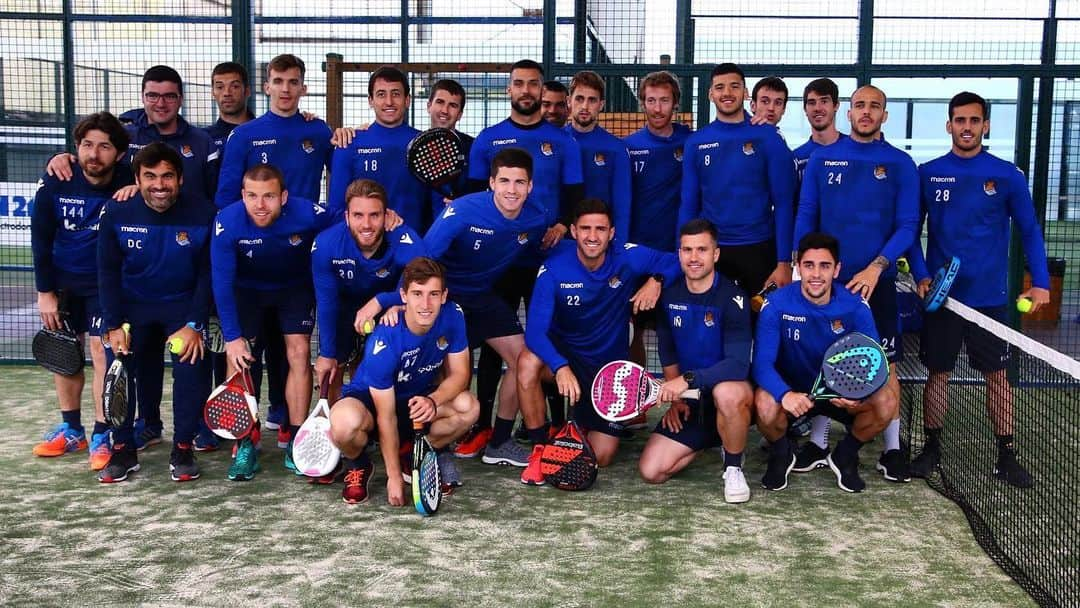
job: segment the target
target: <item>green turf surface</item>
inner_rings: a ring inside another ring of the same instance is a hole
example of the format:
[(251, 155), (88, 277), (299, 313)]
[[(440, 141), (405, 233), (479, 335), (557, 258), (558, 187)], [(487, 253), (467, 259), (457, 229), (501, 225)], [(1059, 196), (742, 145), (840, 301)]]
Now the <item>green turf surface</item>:
[(425, 520), (410, 509), (387, 506), (384, 469), (379, 461), (370, 504), (345, 506), (339, 498), (341, 486), (312, 487), (284, 470), (270, 434), (263, 441), (263, 472), (246, 484), (226, 481), (227, 451), (199, 456), (204, 478), (181, 485), (168, 480), (168, 448), (154, 445), (141, 458), (142, 469), (126, 483), (103, 487), (88, 472), (85, 452), (51, 460), (34, 458), (30, 451), (39, 434), (57, 419), (50, 377), (38, 368), (0, 367), (0, 406), (8, 414), (0, 432), (0, 531), (0, 605), (209, 605), (618, 606), (1029, 606), (1032, 601), (979, 550), (959, 509), (921, 483), (888, 485), (871, 469), (880, 445), (866, 446), (862, 470), (869, 490), (857, 496), (841, 492), (827, 470), (793, 476), (788, 490), (771, 494), (757, 486), (765, 461), (756, 446), (749, 450), (747, 468), (753, 491), (751, 502), (736, 507), (723, 503), (718, 453), (708, 452), (667, 485), (650, 487), (637, 480), (635, 465), (643, 440), (633, 440), (589, 492), (574, 494), (520, 485), (517, 470), (463, 462), (464, 488), (445, 502), (438, 516)]
[(27, 246), (0, 245), (0, 265), (21, 266), (32, 266), (33, 264), (31, 248)]

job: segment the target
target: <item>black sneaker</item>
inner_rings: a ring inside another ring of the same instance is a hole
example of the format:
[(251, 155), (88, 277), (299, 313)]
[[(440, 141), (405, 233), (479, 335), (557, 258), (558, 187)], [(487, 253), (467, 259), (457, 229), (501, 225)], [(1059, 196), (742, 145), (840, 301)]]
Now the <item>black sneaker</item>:
[(529, 443), (529, 436), (528, 431), (525, 426), (523, 421), (516, 429), (513, 434), (513, 439), (518, 442)]
[(918, 454), (912, 461), (909, 466), (909, 472), (912, 477), (921, 478), (929, 478), (936, 469), (940, 461), (941, 456), (939, 447), (929, 443), (924, 446), (923, 451)]
[(792, 471), (801, 473), (811, 471), (820, 468), (824, 468), (828, 466), (827, 459), (830, 451), (826, 448), (821, 448), (812, 441), (808, 441), (798, 448), (796, 455), (796, 461)]
[(114, 444), (112, 454), (107, 465), (102, 469), (98, 475), (99, 482), (104, 483), (112, 483), (125, 481), (130, 473), (138, 471), (140, 467), (138, 462), (136, 449), (123, 444)]
[(775, 491), (783, 490), (788, 484), (788, 476), (794, 465), (795, 465), (796, 457), (793, 449), (789, 448), (785, 453), (780, 453), (772, 452), (769, 459), (767, 470), (761, 481), (762, 486), (767, 489)]
[(857, 457), (853, 458), (849, 461), (835, 461), (832, 453), (827, 458), (827, 463), (837, 478), (838, 487), (847, 492), (856, 493), (865, 490), (865, 483), (861, 478), (858, 473), (859, 462)]
[(883, 476), (886, 480), (896, 483), (905, 483), (910, 482), (911, 478), (907, 463), (902, 450), (894, 449), (882, 453), (875, 467)]
[(1034, 481), (1029, 472), (1018, 462), (1014, 451), (1010, 449), (999, 450), (998, 459), (993, 472), (994, 476), (1005, 481), (1010, 485), (1020, 488), (1028, 488), (1034, 486)]
[(170, 457), (170, 471), (172, 480), (178, 482), (194, 480), (200, 478), (200, 470), (195, 458), (191, 444), (175, 444)]

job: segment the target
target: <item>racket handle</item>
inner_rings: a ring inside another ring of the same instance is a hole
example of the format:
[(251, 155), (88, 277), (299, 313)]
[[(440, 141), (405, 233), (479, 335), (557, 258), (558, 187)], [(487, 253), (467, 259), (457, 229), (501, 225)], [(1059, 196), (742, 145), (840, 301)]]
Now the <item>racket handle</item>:
[(425, 424), (421, 422), (416, 420), (412, 421), (413, 430), (418, 432), (423, 430)]
[(700, 389), (688, 389), (681, 394), (682, 398), (690, 399), (694, 399), (696, 400), (700, 398)]

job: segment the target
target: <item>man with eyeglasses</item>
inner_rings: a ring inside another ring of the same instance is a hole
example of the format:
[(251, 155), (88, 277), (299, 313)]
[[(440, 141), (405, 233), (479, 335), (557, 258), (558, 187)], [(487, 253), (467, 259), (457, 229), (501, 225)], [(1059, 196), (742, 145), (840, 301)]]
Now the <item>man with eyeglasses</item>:
[[(183, 163), (184, 178), (181, 191), (185, 198), (212, 199), (215, 193), (219, 161), (219, 152), (212, 138), (202, 129), (191, 125), (179, 114), (183, 103), (183, 82), (178, 72), (169, 66), (155, 65), (145, 72), (142, 81), (143, 113), (128, 113), (135, 120), (124, 126), (130, 138), (129, 148), (123, 162), (128, 163), (140, 149), (154, 142), (162, 142), (179, 153)], [(46, 172), (62, 181), (70, 181), (72, 174), (72, 164), (77, 161), (72, 154), (62, 153), (53, 157), (48, 164)]]

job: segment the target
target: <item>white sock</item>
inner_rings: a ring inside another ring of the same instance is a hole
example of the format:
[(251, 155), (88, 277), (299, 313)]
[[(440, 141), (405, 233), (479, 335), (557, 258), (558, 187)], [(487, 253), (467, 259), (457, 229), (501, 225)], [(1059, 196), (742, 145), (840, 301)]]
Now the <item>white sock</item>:
[(812, 418), (811, 440), (814, 444), (823, 449), (828, 449), (828, 438), (831, 425), (831, 419), (823, 415), (819, 415)]
[(884, 451), (899, 450), (900, 448), (900, 419), (894, 419), (889, 423), (884, 432)]

